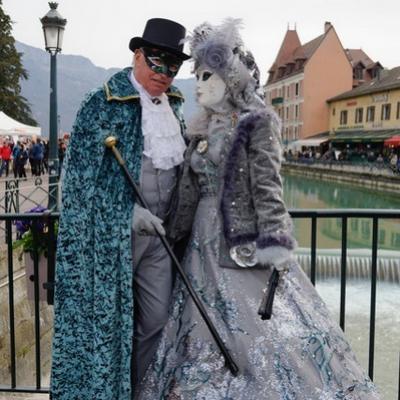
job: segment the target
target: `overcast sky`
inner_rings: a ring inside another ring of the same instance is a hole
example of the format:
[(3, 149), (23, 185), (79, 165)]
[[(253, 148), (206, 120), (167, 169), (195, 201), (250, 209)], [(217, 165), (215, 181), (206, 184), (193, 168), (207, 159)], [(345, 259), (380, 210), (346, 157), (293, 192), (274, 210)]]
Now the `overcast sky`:
[[(87, 56), (95, 65), (107, 68), (112, 67), (121, 68), (131, 63), (132, 56), (127, 44), (132, 36), (142, 36), (146, 20), (153, 17), (169, 18), (181, 23), (190, 31), (197, 25), (205, 21), (218, 23), (227, 17), (242, 18), (243, 22), (242, 34), (246, 45), (254, 54), (261, 71), (262, 83), (267, 77), (267, 72), (275, 57), (289, 24), (292, 29), (296, 25), (301, 42), (304, 43), (322, 34), (325, 21), (330, 21), (334, 26), (342, 43), (345, 48), (361, 48), (375, 61), (380, 61), (383, 66), (390, 68), (400, 65), (400, 0), (278, 0), (274, 1), (268, 0), (141, 0), (59, 0), (59, 13), (68, 20), (64, 37), (63, 53)], [(50, 9), (46, 0), (3, 0), (3, 9), (14, 21), (13, 36), (17, 40), (36, 47), (44, 48), (43, 35), (39, 19)], [(178, 77), (190, 77), (190, 69), (189, 65), (182, 69)]]

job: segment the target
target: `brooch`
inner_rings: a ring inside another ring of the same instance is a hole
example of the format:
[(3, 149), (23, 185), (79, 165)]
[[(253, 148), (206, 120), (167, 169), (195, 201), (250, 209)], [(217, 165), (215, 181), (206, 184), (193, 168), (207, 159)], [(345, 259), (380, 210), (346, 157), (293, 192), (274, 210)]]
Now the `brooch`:
[(203, 154), (207, 151), (208, 147), (208, 143), (207, 140), (204, 139), (199, 141), (197, 147), (196, 146), (196, 150), (199, 154)]

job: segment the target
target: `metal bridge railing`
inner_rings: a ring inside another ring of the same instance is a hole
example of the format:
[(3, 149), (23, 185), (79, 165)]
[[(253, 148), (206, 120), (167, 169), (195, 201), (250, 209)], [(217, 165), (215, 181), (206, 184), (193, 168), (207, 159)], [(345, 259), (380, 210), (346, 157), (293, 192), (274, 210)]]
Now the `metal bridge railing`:
[[(8, 329), (0, 331), (0, 335), (8, 334), (9, 384), (5, 384), (0, 381), (0, 392), (48, 393), (48, 388), (42, 385), (41, 339), (41, 320), (39, 303), (41, 290), (45, 289), (47, 304), (53, 304), (53, 299), (56, 241), (56, 225), (59, 215), (55, 213), (49, 214), (6, 214), (0, 215), (0, 224), (5, 222), (6, 242), (5, 249), (7, 266), (4, 277), (0, 275), (0, 289), (8, 288)], [(17, 220), (28, 220), (33, 222), (31, 226), (35, 227), (35, 221), (46, 225), (45, 248), (47, 255), (47, 275), (41, 289), (39, 282), (39, 256), (38, 247), (42, 238), (38, 229), (33, 228), (33, 238), (36, 248), (32, 253), (33, 263), (33, 273), (31, 278), (34, 286), (33, 306), (34, 310), (35, 359), (34, 364), (36, 381), (34, 387), (21, 387), (17, 380), (17, 357), (15, 319), (15, 298), (14, 279), (15, 269), (13, 264), (15, 259), (12, 244), (16, 237), (15, 228), (13, 222)], [(310, 238), (311, 242), (311, 258), (310, 279), (315, 285), (317, 274), (317, 228), (318, 220), (326, 218), (340, 218), (342, 222), (341, 229), (341, 265), (340, 288), (340, 326), (345, 331), (346, 313), (346, 304), (348, 220), (350, 218), (369, 218), (373, 221), (371, 259), (371, 290), (369, 323), (369, 354), (368, 373), (372, 380), (374, 375), (375, 341), (377, 264), (378, 252), (378, 233), (379, 221), (383, 219), (400, 219), (400, 210), (385, 210), (350, 209), (346, 210), (290, 210), (290, 214), (294, 219), (303, 218), (311, 220)], [(398, 399), (400, 399), (400, 384), (398, 388)], [(399, 366), (399, 383), (400, 381), (400, 364)], [(392, 350), (397, 352), (398, 348)]]

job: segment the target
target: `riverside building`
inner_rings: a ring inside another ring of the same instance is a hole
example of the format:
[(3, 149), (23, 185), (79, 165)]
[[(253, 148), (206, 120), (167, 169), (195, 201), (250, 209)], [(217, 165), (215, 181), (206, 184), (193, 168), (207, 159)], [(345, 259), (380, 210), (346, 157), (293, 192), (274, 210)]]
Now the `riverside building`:
[(315, 136), (319, 137), (323, 134), (328, 135), (329, 127), (329, 108), (327, 100), (350, 90), (355, 86), (373, 77), (381, 67), (379, 63), (375, 63), (361, 50), (344, 49), (334, 28), (330, 22), (325, 22), (323, 34), (302, 45), (296, 30), (288, 29), (274, 62), (269, 71), (269, 77), (264, 87), (266, 102), (274, 107), (282, 120), (283, 126), (282, 137), (285, 144), (301, 139), (305, 139)]
[(375, 78), (351, 90), (329, 99), (328, 100), (330, 118), (329, 125), (330, 138), (332, 143), (344, 143), (348, 144), (357, 143), (366, 143), (371, 145), (376, 144), (382, 148), (385, 141), (397, 135), (400, 135), (400, 66), (389, 70), (380, 70)]

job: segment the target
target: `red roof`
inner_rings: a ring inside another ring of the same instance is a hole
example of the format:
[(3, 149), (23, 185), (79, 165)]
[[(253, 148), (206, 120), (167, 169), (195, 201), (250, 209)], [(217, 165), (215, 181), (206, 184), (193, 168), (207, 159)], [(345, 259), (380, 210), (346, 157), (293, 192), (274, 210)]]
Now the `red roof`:
[(273, 67), (271, 69), (275, 66), (278, 67), (284, 65), (290, 61), (295, 50), (301, 46), (301, 43), (296, 30), (287, 30), (286, 34), (274, 63)]
[[(305, 62), (311, 57), (323, 40), (328, 29), (325, 33), (302, 45), (300, 41), (296, 30), (288, 30), (283, 41), (277, 56), (269, 71), (270, 73), (270, 78), (268, 83), (277, 81), (286, 77), (288, 73), (278, 77), (275, 72), (281, 67), (286, 67), (286, 65), (292, 63), (296, 65), (296, 60), (302, 59)], [(290, 74), (298, 73), (303, 70), (304, 63), (295, 67)]]
[(361, 49), (346, 49), (346, 54), (353, 67), (359, 63), (359, 62), (363, 62), (364, 66), (368, 66), (374, 62), (373, 60), (369, 58), (367, 54)]

